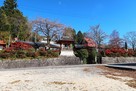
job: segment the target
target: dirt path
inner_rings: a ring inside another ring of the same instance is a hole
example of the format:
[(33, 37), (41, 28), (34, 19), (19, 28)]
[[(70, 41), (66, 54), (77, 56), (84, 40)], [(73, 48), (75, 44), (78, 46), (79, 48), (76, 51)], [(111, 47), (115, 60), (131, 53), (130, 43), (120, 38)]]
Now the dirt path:
[(106, 75), (101, 75), (104, 70), (101, 70), (101, 69), (94, 66), (89, 66), (91, 67), (85, 66), (81, 67), (83, 66), (75, 67), (67, 66), (66, 68), (64, 67), (49, 67), (32, 69), (28, 68), (30, 69), (13, 70), (7, 71), (9, 70), (4, 71), (0, 71), (0, 91), (136, 91), (136, 89), (129, 86), (124, 82), (124, 80), (132, 80), (133, 78), (126, 77), (122, 77), (123, 80), (113, 79), (110, 78), (105, 76)]

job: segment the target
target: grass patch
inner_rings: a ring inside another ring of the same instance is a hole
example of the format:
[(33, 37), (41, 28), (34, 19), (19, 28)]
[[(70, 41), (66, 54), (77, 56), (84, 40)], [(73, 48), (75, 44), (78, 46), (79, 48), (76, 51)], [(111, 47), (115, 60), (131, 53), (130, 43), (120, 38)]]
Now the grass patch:
[(126, 84), (131, 87), (136, 88), (136, 79), (134, 80), (129, 80)]

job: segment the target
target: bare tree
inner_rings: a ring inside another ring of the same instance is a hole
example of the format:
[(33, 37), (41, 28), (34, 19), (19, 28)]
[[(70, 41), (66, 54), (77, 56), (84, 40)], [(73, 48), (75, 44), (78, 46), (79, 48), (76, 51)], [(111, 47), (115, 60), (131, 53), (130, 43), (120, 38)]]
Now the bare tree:
[(135, 50), (136, 46), (136, 31), (131, 31), (133, 32), (129, 32), (124, 36), (124, 40), (131, 46), (132, 46), (132, 49)]
[(77, 35), (76, 34), (75, 30), (69, 27), (67, 27), (64, 29), (63, 36), (67, 36), (71, 39), (75, 39), (73, 38)]
[(104, 40), (107, 36), (105, 32), (101, 29), (100, 30), (100, 25), (98, 25), (90, 27), (91, 32), (90, 30), (90, 32), (85, 34), (87, 36), (92, 38), (97, 44), (97, 45), (99, 49), (101, 45)]
[(109, 45), (110, 47), (119, 48), (122, 46), (123, 41), (119, 36), (119, 35), (118, 31), (114, 30), (113, 30), (110, 36)]
[(34, 31), (40, 35), (47, 37), (47, 44), (49, 48), (50, 46), (50, 41), (54, 39), (59, 39), (63, 32), (62, 32), (64, 28), (64, 26), (63, 25), (56, 22), (57, 21), (52, 21), (48, 19), (40, 18), (37, 19), (33, 21), (32, 22), (32, 27)]

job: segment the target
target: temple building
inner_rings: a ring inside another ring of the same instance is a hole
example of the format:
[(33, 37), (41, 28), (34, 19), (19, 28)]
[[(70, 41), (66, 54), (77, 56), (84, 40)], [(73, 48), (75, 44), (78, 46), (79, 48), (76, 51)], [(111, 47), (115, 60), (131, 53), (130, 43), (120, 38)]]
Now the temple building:
[(75, 48), (79, 49), (84, 48), (88, 49), (93, 48), (97, 48), (97, 44), (94, 42), (95, 41), (90, 38), (84, 38), (84, 42), (83, 40), (81, 44), (77, 44), (76, 43)]
[(67, 36), (63, 36), (60, 40), (56, 41), (57, 44), (60, 44), (61, 50), (60, 56), (75, 56), (74, 53), (73, 48), (74, 44), (74, 40)]
[(63, 36), (59, 41), (58, 39), (57, 44), (60, 44), (62, 50), (69, 50), (73, 48), (74, 40), (68, 37), (68, 36)]

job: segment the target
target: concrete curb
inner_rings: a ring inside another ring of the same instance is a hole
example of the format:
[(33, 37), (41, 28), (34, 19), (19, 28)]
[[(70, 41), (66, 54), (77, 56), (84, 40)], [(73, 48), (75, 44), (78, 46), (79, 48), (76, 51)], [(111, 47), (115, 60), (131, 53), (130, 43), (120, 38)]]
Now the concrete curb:
[(136, 63), (124, 63), (122, 64), (109, 64), (105, 66), (108, 67), (121, 69), (130, 70), (136, 70)]

